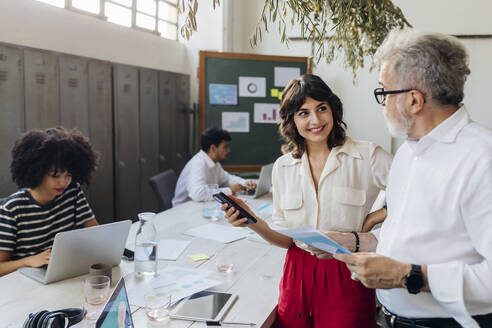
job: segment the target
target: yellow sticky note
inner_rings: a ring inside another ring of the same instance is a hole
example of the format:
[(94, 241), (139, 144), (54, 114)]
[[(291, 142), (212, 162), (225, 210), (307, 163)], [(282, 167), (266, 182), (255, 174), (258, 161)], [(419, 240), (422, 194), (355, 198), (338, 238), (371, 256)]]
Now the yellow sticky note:
[(191, 260), (195, 262), (198, 261), (207, 260), (211, 257), (203, 253), (196, 253), (198, 254), (188, 255), (188, 256)]
[(278, 97), (279, 90), (275, 88), (272, 88), (271, 91), (271, 97)]
[(283, 92), (278, 92), (278, 99), (281, 100), (282, 98)]

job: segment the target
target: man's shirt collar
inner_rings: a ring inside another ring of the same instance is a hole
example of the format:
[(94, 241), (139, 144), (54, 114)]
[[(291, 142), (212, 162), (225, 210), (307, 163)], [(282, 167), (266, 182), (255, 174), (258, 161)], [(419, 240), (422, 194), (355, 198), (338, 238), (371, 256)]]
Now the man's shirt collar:
[(201, 150), (200, 149), (200, 153), (201, 157), (203, 157), (208, 167), (211, 168), (215, 166), (216, 164), (208, 155), (205, 151)]

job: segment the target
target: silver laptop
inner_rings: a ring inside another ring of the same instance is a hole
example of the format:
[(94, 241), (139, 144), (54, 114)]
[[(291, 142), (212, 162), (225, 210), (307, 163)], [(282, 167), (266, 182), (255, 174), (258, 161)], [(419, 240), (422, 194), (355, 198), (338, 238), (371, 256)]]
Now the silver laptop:
[(90, 265), (97, 263), (104, 263), (113, 266), (119, 265), (124, 250), (131, 224), (131, 220), (127, 220), (118, 222), (63, 232), (59, 232), (55, 236), (50, 258), (47, 268), (40, 268), (24, 267), (18, 271), (44, 284), (74, 277), (88, 273)]
[(272, 173), (273, 163), (270, 164), (262, 166), (259, 178), (256, 189), (254, 194), (252, 195), (245, 194), (244, 197), (251, 198), (257, 198), (269, 192), (271, 187), (272, 181)]

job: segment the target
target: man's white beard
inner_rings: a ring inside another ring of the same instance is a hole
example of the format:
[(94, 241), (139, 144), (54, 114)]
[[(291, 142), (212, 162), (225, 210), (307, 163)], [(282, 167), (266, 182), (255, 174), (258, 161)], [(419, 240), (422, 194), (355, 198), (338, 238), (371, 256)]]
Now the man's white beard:
[(405, 112), (403, 106), (399, 103), (397, 103), (397, 109), (400, 115), (400, 121), (390, 118), (387, 114), (386, 108), (383, 109), (383, 114), (385, 118), (385, 122), (388, 130), (389, 130), (390, 135), (396, 138), (408, 139), (408, 135), (410, 128), (413, 124), (413, 120), (408, 117)]

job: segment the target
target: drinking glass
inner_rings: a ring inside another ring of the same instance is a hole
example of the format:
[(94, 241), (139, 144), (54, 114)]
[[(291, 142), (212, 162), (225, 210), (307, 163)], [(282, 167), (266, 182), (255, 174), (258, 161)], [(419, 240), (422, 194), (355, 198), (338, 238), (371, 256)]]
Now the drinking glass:
[(90, 320), (95, 320), (99, 315), (104, 305), (108, 298), (109, 294), (110, 281), (109, 277), (100, 275), (96, 275), (94, 276), (89, 276), (85, 278), (84, 285), (84, 315), (85, 319)]
[(205, 188), (206, 188), (205, 193), (206, 191), (206, 200), (203, 204), (202, 211), (202, 215), (204, 218), (208, 218), (213, 220), (214, 221), (218, 220), (220, 215), (220, 204), (216, 202), (213, 198), (213, 194), (218, 193), (219, 191), (219, 186), (216, 184), (207, 184)]
[(171, 295), (165, 292), (160, 291), (156, 290), (152, 290), (144, 295), (145, 303), (145, 311), (147, 316), (150, 321), (156, 321), (161, 322), (165, 320), (169, 319), (170, 308), (171, 302)]
[(236, 257), (241, 256), (235, 252), (224, 249), (216, 256), (215, 264), (218, 271), (224, 273), (231, 274), (229, 273), (234, 273), (237, 268), (235, 268)]

